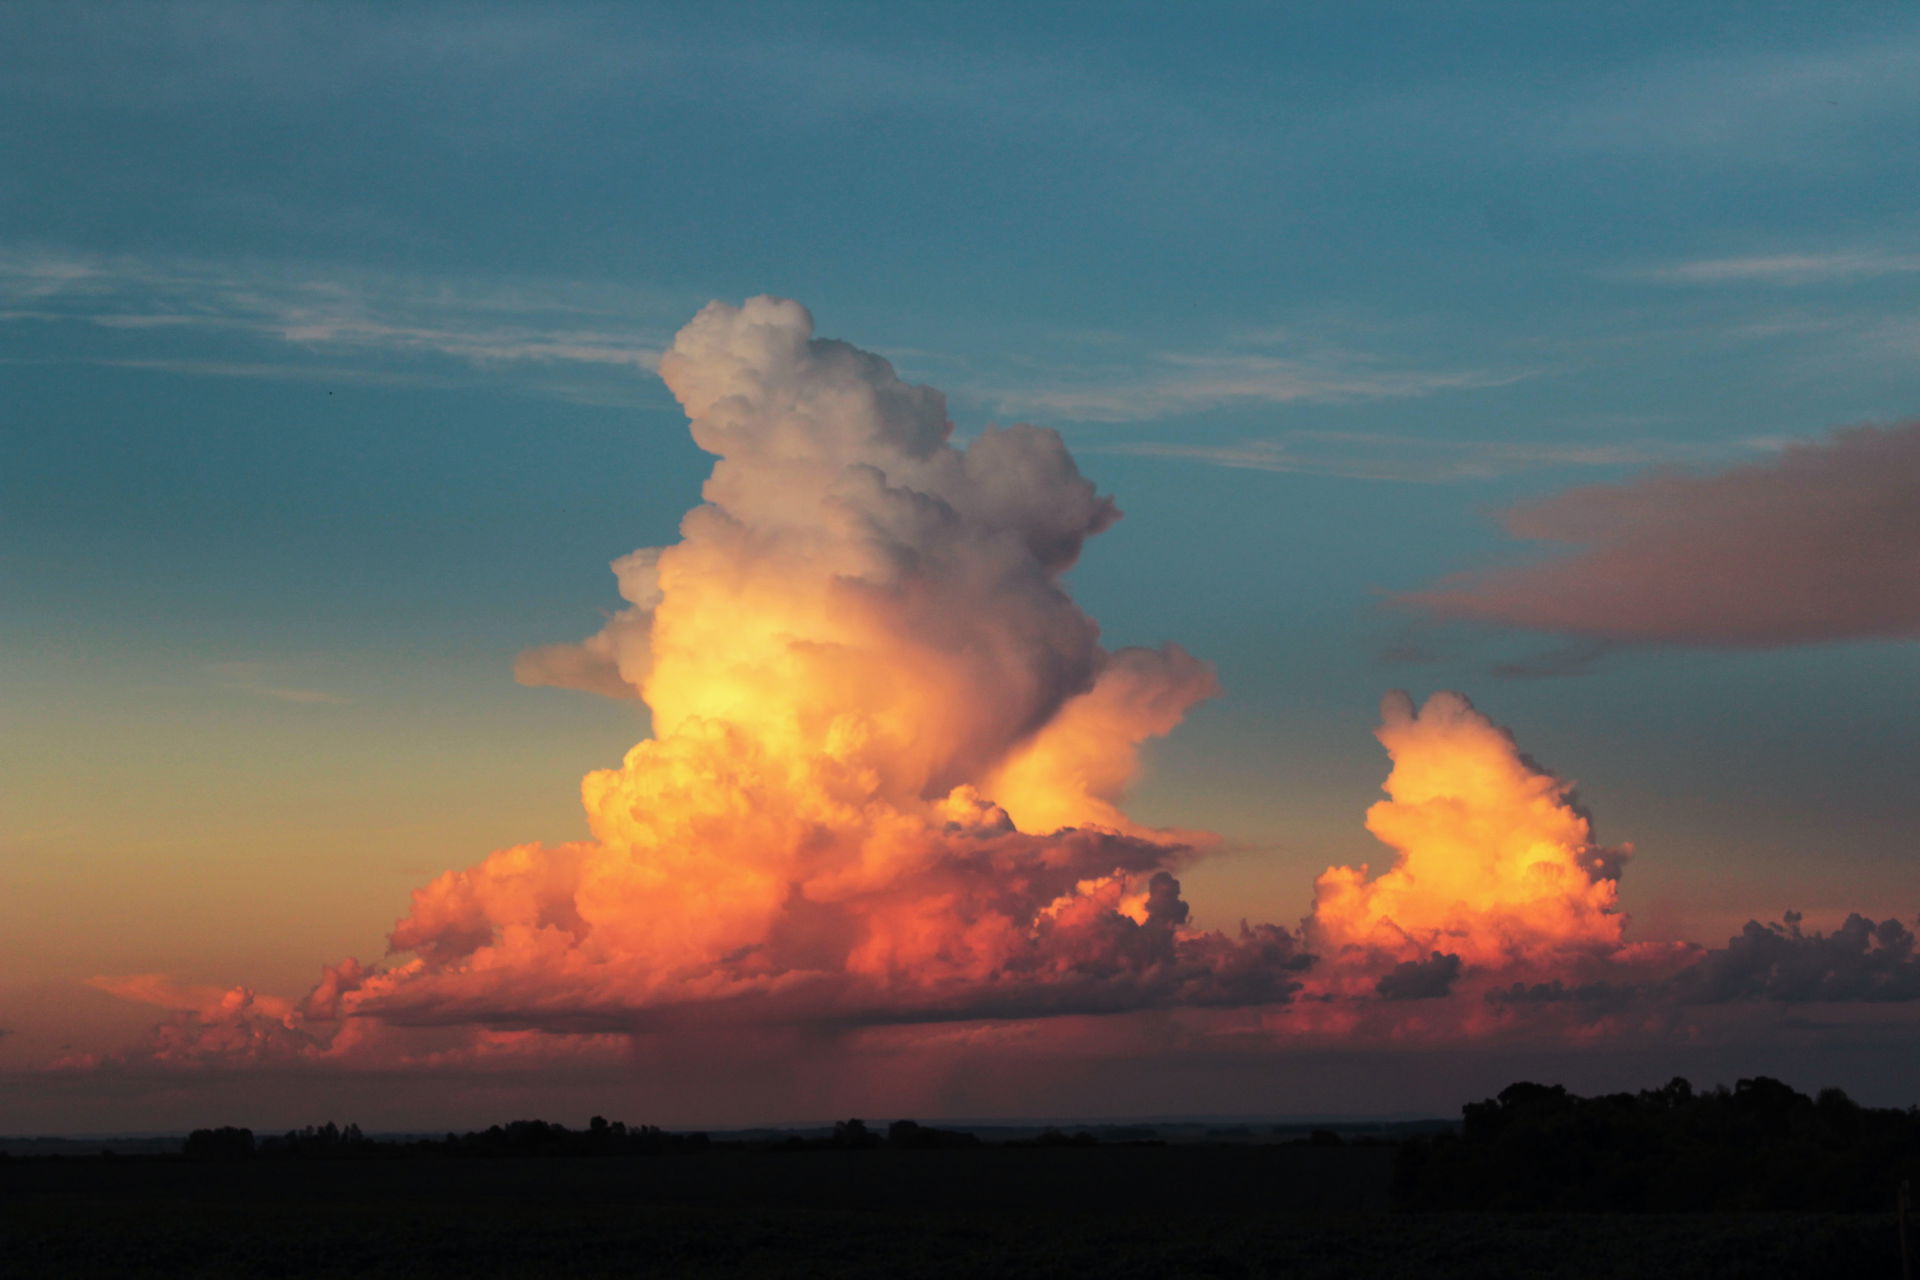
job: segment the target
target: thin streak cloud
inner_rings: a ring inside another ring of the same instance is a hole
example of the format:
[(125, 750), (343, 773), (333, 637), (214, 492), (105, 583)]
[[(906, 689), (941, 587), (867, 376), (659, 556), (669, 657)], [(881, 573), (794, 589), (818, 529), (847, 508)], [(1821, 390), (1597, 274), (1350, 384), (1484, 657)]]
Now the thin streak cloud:
[(274, 678), (279, 665), (252, 660), (208, 664), (206, 671), (225, 688), (281, 702), (306, 705), (346, 705), (352, 699), (326, 691), (289, 685)]
[(1409, 398), (1503, 386), (1533, 375), (1533, 371), (1395, 369), (1379, 367), (1361, 358), (1302, 359), (1254, 355), (1167, 354), (1157, 358), (1157, 367), (1122, 380), (1103, 380), (1082, 385), (994, 393), (1002, 412), (1082, 422), (1135, 422), (1248, 404), (1333, 403)]
[(1781, 167), (1815, 158), (1837, 162), (1866, 122), (1904, 115), (1920, 105), (1920, 29), (1906, 21), (1894, 28), (1829, 44), (1784, 50), (1757, 48), (1682, 54), (1627, 66), (1594, 81), (1584, 95), (1543, 122), (1543, 134), (1554, 144), (1581, 150), (1693, 154), (1716, 164), (1742, 163)]
[[(287, 264), (148, 261), (16, 248), (0, 254), (0, 324), (79, 322), (134, 335), (198, 329), (336, 359), (384, 362), (447, 358), (484, 371), (513, 366), (592, 366), (618, 373), (649, 374), (658, 362), (661, 333), (614, 320), (620, 312), (650, 309), (632, 290), (602, 288), (565, 280), (483, 285), (455, 278), (389, 276)], [(274, 376), (278, 361), (250, 359), (180, 361), (141, 352), (104, 362), (230, 376)]]
[[(1490, 479), (1542, 469), (1584, 467), (1628, 467), (1691, 460), (1726, 452), (1724, 448), (1642, 440), (1616, 443), (1459, 440), (1370, 432), (1297, 432), (1223, 445), (1154, 441), (1082, 446), (1082, 452), (1172, 458), (1228, 468), (1397, 482), (1437, 484)], [(1733, 447), (1743, 450), (1760, 447), (1744, 443)]]
[(1641, 278), (1675, 284), (1721, 284), (1759, 283), (1783, 286), (1851, 282), (1920, 272), (1920, 255), (1864, 251), (1820, 253), (1792, 253), (1704, 258), (1669, 265), (1641, 273)]

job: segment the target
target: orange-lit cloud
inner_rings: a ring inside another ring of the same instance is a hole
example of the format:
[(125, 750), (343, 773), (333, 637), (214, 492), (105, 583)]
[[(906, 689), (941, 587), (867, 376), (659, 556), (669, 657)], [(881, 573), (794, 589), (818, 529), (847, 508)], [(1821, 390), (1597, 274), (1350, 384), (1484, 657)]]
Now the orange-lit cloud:
[(291, 1017), (303, 1027), (356, 1014), (399, 1025), (521, 1027), (568, 1033), (733, 1021), (835, 1023), (1011, 1016), (1287, 998), (1302, 962), (1284, 929), (1211, 934), (1191, 929), (1172, 871), (1195, 850), (1190, 837), (1140, 827), (1118, 808), (1142, 740), (1165, 732), (1215, 687), (1210, 668), (1175, 647), (1108, 652), (1059, 579), (1119, 512), (1080, 475), (1055, 433), (1024, 427), (990, 431), (957, 449), (939, 392), (901, 382), (881, 357), (812, 336), (810, 316), (796, 303), (764, 298), (706, 308), (678, 337), (659, 367), (717, 464), (676, 545), (640, 550), (614, 564), (628, 608), (588, 642), (524, 654), (519, 678), (639, 694), (652, 711), (654, 736), (581, 786), (593, 839), (559, 846), (518, 845), (422, 887), (391, 936), (397, 962), (382, 970), (335, 969)]
[[(1378, 734), (1393, 767), (1366, 827), (1392, 852), (1389, 866), (1328, 869), (1301, 932), (1263, 923), (1223, 933), (1193, 927), (1175, 872), (1207, 849), (1209, 836), (1145, 827), (1122, 810), (1142, 742), (1175, 729), (1190, 706), (1218, 692), (1211, 667), (1174, 645), (1109, 651), (1061, 581), (1087, 542), (1118, 518), (1049, 430), (994, 428), (958, 448), (939, 392), (900, 381), (882, 358), (814, 335), (799, 304), (763, 297), (702, 310), (659, 362), (715, 466), (677, 541), (614, 562), (626, 608), (590, 639), (522, 654), (517, 677), (645, 700), (654, 733), (581, 783), (590, 839), (508, 847), (416, 890), (384, 965), (332, 964), (301, 1001), (178, 986), (152, 974), (96, 984), (173, 1014), (121, 1060), (181, 1065), (292, 1061), (429, 1066), (523, 1061), (544, 1051), (605, 1062), (639, 1036), (830, 1032), (851, 1042), (884, 1028), (1050, 1018), (1080, 1037), (1087, 1015), (1174, 1011), (1184, 1040), (1487, 1035), (1528, 1016), (1589, 1034), (1623, 1004), (1685, 997), (1673, 976), (1702, 960), (1698, 947), (1628, 945), (1617, 892), (1625, 850), (1600, 846), (1569, 785), (1524, 757), (1510, 735), (1456, 694), (1387, 698)], [(1880, 999), (1906, 992), (1912, 939), (1883, 928), (1868, 939)], [(1850, 932), (1837, 950), (1794, 936), (1770, 963), (1857, 964)], [(1714, 990), (1774, 990), (1732, 959)]]
[[(1383, 799), (1366, 814), (1367, 830), (1396, 853), (1391, 866), (1369, 880), (1367, 866), (1330, 868), (1317, 879), (1309, 936), (1326, 955), (1378, 956), (1399, 964), (1430, 963), (1436, 972), (1457, 971), (1459, 961), (1480, 970), (1520, 964), (1550, 965), (1570, 955), (1605, 955), (1620, 949), (1624, 919), (1617, 907), (1618, 874), (1628, 851), (1596, 845), (1589, 819), (1572, 800), (1571, 785), (1540, 769), (1523, 755), (1510, 735), (1456, 693), (1437, 693), (1417, 712), (1407, 695), (1395, 691), (1384, 700), (1378, 737), (1394, 761)], [(1401, 970), (1401, 985), (1413, 985), (1413, 971)]]
[[(652, 1025), (681, 1017), (858, 1021), (1139, 1005), (1205, 987), (1220, 941), (1184, 934), (1185, 907), (1167, 870), (1190, 852), (1184, 839), (1136, 827), (1117, 809), (1141, 739), (1165, 732), (1214, 688), (1210, 670), (1178, 649), (1108, 651), (1058, 579), (1118, 513), (1078, 472), (1055, 434), (1024, 427), (989, 431), (959, 450), (938, 392), (902, 383), (882, 358), (811, 335), (811, 319), (798, 304), (766, 298), (706, 308), (678, 337), (659, 367), (717, 464), (676, 545), (627, 555), (614, 565), (628, 608), (588, 642), (523, 655), (519, 678), (639, 693), (653, 712), (654, 737), (582, 784), (593, 841), (553, 848), (519, 846), (423, 888), (392, 939), (417, 965), (368, 982), (356, 1007), (403, 1021), (487, 1020), (559, 1028)], [(1289, 988), (1284, 966), (1263, 994), (1282, 999)]]
[(1491, 623), (1620, 643), (1760, 648), (1846, 639), (1920, 636), (1920, 432), (1920, 424), (1844, 429), (1819, 442), (1793, 444), (1770, 460), (1711, 474), (1661, 469), (1622, 484), (1576, 488), (1514, 507), (1503, 518), (1513, 536), (1570, 548), (1538, 563), (1459, 574), (1399, 600), (1436, 618)]

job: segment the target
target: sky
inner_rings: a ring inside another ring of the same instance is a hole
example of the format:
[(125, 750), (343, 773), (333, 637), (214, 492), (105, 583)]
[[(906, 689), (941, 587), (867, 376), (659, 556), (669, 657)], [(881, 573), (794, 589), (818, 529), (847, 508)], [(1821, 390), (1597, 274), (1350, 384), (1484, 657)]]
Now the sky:
[(1907, 1106), (1920, 986), (1912, 777), (1920, 746), (1920, 172), (1903, 160), (1920, 125), (1920, 16), (1903, 4), (780, 5), (101, 4), (71, 1), (0, 9), (0, 1132), (40, 1133), (341, 1122), (434, 1128), (532, 1115), (714, 1125), (893, 1115), (1437, 1114), (1530, 1073), (1596, 1089), (1766, 1073)]

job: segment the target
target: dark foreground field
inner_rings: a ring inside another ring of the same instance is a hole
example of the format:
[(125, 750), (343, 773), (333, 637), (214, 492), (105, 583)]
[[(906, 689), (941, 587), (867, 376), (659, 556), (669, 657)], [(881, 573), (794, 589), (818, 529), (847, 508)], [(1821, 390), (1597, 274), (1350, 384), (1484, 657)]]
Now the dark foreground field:
[(1900, 1261), (1892, 1214), (1555, 1214), (1405, 1213), (1387, 1209), (1392, 1147), (1279, 1145), (778, 1152), (725, 1150), (651, 1158), (544, 1158), (192, 1162), (166, 1158), (117, 1157), (0, 1159), (0, 1276), (501, 1276), (1144, 1277), (1781, 1277), (1899, 1278)]

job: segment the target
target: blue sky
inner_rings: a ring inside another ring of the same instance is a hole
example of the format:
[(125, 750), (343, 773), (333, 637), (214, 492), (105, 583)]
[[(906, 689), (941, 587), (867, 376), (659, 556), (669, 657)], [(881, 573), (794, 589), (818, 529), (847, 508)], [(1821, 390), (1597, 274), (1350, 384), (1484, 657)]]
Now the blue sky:
[(1858, 641), (1757, 652), (1631, 648), (1554, 678), (1512, 678), (1500, 664), (1557, 650), (1555, 638), (1430, 624), (1386, 600), (1450, 573), (1523, 556), (1494, 517), (1511, 502), (1658, 466), (1732, 467), (1847, 425), (1920, 417), (1920, 14), (1904, 4), (747, 5), (65, 4), (0, 9), (0, 761), (0, 959), (18, 999), (119, 962), (106, 941), (55, 943), (63, 912), (167, 910), (126, 942), (211, 982), (243, 966), (290, 984), (344, 944), (371, 951), (419, 878), (512, 841), (577, 834), (576, 781), (638, 735), (634, 709), (511, 682), (516, 651), (586, 634), (616, 601), (608, 560), (670, 537), (707, 467), (651, 362), (706, 300), (775, 292), (812, 307), (821, 332), (887, 354), (908, 378), (942, 387), (961, 433), (1016, 419), (1055, 427), (1128, 518), (1093, 544), (1072, 583), (1114, 643), (1177, 641), (1218, 664), (1226, 693), (1154, 749), (1138, 812), (1225, 833), (1231, 851), (1189, 881), (1199, 917), (1296, 918), (1319, 868), (1370, 856), (1360, 819), (1386, 767), (1368, 731), (1385, 688), (1463, 689), (1550, 766), (1579, 778), (1604, 836), (1640, 846), (1622, 895), (1638, 919), (1703, 940), (1755, 913), (1914, 912), (1911, 777), (1920, 668), (1911, 640)]

